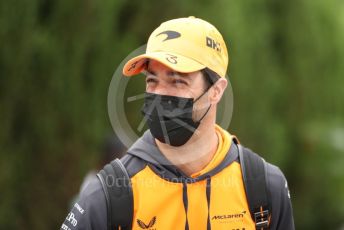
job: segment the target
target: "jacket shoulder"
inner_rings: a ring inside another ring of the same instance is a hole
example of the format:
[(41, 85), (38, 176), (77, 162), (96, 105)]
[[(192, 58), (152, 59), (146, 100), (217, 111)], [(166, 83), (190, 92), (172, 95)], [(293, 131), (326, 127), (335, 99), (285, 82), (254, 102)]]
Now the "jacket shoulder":
[[(265, 161), (265, 174), (268, 197), (271, 209), (271, 217), (270, 228), (271, 230), (280, 229), (292, 230), (295, 229), (293, 215), (292, 206), (290, 198), (290, 194), (287, 181), (285, 176), (279, 167)], [(245, 147), (243, 148), (247, 151), (253, 152), (253, 151)]]
[(270, 225), (271, 229), (283, 229), (294, 230), (294, 223), (292, 207), (288, 185), (286, 178), (281, 170), (276, 166), (270, 163), (266, 163), (267, 188), (271, 204), (272, 214), (271, 221)]
[(120, 159), (127, 171), (130, 178), (131, 178), (146, 167), (147, 163), (147, 162), (142, 159), (136, 156), (128, 153), (125, 155)]
[(107, 214), (106, 201), (104, 193), (101, 184), (95, 174), (94, 176), (82, 191), (81, 191), (78, 199), (69, 213), (61, 227), (61, 229), (66, 230), (90, 230), (94, 229), (105, 230), (107, 229), (106, 225), (107, 217), (106, 219)]

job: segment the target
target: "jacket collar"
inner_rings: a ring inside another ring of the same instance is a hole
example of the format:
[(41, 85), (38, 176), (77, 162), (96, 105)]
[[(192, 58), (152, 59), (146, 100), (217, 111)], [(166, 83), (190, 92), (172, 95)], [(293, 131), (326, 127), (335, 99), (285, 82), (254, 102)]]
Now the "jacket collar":
[(233, 162), (238, 159), (238, 148), (236, 144), (233, 140), (227, 153), (223, 161), (210, 171), (195, 178), (192, 178), (186, 175), (182, 172), (167, 159), (161, 152), (158, 148), (151, 133), (147, 130), (142, 137), (137, 140), (128, 150), (128, 154), (135, 156), (145, 161), (154, 172), (160, 177), (169, 181), (176, 182), (184, 182), (191, 183), (196, 182), (215, 175), (227, 166)]

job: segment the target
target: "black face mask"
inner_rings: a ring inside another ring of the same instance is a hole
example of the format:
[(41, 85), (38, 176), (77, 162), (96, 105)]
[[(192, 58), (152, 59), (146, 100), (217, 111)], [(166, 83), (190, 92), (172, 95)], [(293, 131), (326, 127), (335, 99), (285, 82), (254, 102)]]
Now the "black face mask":
[(144, 105), (141, 111), (147, 120), (147, 124), (153, 136), (161, 142), (174, 146), (180, 146), (185, 144), (192, 136), (198, 127), (201, 121), (205, 116), (209, 110), (211, 105), (210, 105), (205, 113), (199, 121), (195, 122), (192, 118), (193, 104), (207, 92), (206, 91), (194, 101), (193, 98), (187, 98), (149, 93), (145, 93)]

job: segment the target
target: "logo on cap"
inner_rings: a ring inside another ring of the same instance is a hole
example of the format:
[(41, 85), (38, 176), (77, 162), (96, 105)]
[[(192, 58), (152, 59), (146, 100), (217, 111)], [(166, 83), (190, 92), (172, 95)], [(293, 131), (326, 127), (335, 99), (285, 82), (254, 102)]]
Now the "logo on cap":
[(166, 54), (166, 60), (173, 64), (177, 64), (178, 63), (177, 59), (178, 57), (174, 55), (170, 54)]
[(156, 35), (156, 37), (162, 34), (166, 34), (168, 36), (162, 41), (165, 41), (177, 38), (181, 36), (182, 35), (178, 32), (176, 31), (166, 30), (168, 31), (164, 31)]
[(220, 43), (209, 37), (206, 37), (206, 45), (211, 48), (217, 51), (221, 52), (221, 48)]

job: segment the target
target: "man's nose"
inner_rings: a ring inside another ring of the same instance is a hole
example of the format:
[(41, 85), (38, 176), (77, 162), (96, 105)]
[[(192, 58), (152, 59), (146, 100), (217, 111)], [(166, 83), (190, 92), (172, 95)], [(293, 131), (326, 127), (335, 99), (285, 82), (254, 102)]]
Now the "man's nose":
[(173, 88), (168, 82), (164, 81), (159, 81), (159, 82), (155, 88), (154, 87), (154, 92), (152, 93), (163, 95), (174, 95)]

